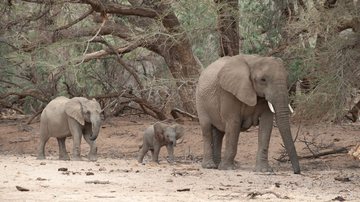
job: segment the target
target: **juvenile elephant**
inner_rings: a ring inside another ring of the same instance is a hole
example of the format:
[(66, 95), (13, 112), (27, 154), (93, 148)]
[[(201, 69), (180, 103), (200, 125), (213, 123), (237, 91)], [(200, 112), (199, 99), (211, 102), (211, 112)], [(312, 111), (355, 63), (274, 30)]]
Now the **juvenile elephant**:
[(174, 162), (174, 148), (176, 145), (176, 140), (180, 138), (184, 135), (184, 129), (181, 125), (177, 124), (173, 125), (163, 124), (165, 123), (158, 122), (153, 125), (149, 126), (145, 131), (143, 137), (143, 142), (138, 158), (138, 162), (141, 164), (146, 153), (150, 150), (152, 154), (152, 162), (158, 162), (158, 158), (160, 150), (162, 146), (166, 146), (168, 153), (170, 162)]
[[(294, 145), (290, 128), (289, 117), (291, 109), (289, 102), (287, 86), (287, 80), (288, 74), (281, 60), (273, 57), (263, 57), (255, 55), (238, 55), (230, 57), (223, 57), (211, 64), (201, 73), (196, 92), (196, 106), (203, 136), (204, 148), (202, 167), (207, 168), (230, 169), (235, 169), (234, 159), (236, 155), (239, 135), (240, 131), (244, 131), (251, 127), (259, 124), (258, 143), (258, 148), (255, 171), (272, 171), (268, 161), (268, 149), (273, 123), (273, 113), (275, 114), (276, 122), (286, 149), (291, 161), (294, 173), (299, 174), (300, 170), (297, 153)], [(222, 158), (221, 157), (222, 142), (225, 135), (225, 150)]]
[(64, 160), (70, 160), (69, 156), (66, 150), (65, 141), (67, 136), (72, 136), (73, 142), (73, 160), (81, 160), (80, 153), (80, 146), (82, 135), (91, 148), (88, 156), (89, 160), (94, 161), (97, 159), (97, 149), (95, 141), (99, 133), (101, 122), (100, 114), (101, 112), (101, 108), (99, 104), (95, 99), (89, 100), (83, 97), (75, 97), (71, 99), (61, 96), (51, 101), (42, 112), (40, 122), (40, 141), (37, 159), (45, 159), (45, 145), (50, 137), (56, 137), (59, 145), (59, 159)]

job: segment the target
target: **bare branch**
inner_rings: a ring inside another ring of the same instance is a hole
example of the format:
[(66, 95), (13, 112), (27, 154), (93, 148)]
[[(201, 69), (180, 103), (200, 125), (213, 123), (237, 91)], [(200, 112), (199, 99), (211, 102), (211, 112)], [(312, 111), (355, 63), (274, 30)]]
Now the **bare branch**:
[(85, 3), (91, 5), (91, 6), (95, 11), (103, 13), (119, 14), (124, 15), (132, 15), (139, 16), (143, 17), (156, 18), (158, 15), (156, 11), (150, 8), (140, 7), (136, 7), (132, 6), (122, 5), (118, 3), (112, 3), (108, 2), (106, 3), (102, 1), (94, 0), (83, 0), (82, 3)]
[(55, 29), (54, 31), (57, 31), (66, 29), (76, 24), (84, 19), (92, 13), (95, 11), (92, 9), (90, 9), (78, 18), (71, 22), (66, 25), (63, 26)]
[(143, 86), (140, 79), (135, 71), (131, 68), (124, 62), (116, 49), (110, 44), (105, 40), (103, 40), (105, 45), (107, 45), (110, 49), (116, 56), (118, 62), (133, 76), (140, 88), (141, 89), (143, 89)]
[(43, 102), (48, 102), (48, 99), (47, 99), (43, 97), (38, 93), (40, 93), (39, 91), (34, 89), (29, 89), (31, 90), (26, 90), (22, 92), (18, 93), (19, 92), (11, 92), (1, 95), (0, 96), (1, 100), (2, 99), (6, 98), (12, 95), (15, 95), (21, 97), (19, 98), (23, 98), (27, 96), (30, 96)]

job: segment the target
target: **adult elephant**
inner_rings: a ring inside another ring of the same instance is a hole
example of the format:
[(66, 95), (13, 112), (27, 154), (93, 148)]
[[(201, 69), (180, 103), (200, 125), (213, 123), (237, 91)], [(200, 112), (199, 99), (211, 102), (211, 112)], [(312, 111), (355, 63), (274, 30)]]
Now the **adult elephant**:
[[(235, 169), (234, 159), (237, 152), (237, 145), (240, 132), (248, 129), (249, 127), (259, 125), (258, 148), (255, 171), (267, 172), (272, 170), (268, 162), (268, 149), (273, 123), (273, 113), (275, 114), (276, 122), (280, 132), (287, 152), (290, 157), (294, 173), (299, 174), (300, 170), (297, 153), (294, 145), (290, 128), (289, 117), (291, 109), (289, 103), (287, 87), (287, 79), (288, 75), (281, 59), (270, 57), (263, 57), (255, 55), (236, 55), (238, 56), (224, 57), (219, 59), (210, 65), (201, 73), (196, 92), (196, 106), (203, 136), (204, 146), (204, 152), (202, 164), (203, 168)], [(221, 156), (222, 140), (225, 135), (225, 149), (222, 159)]]
[(91, 148), (88, 156), (89, 160), (95, 161), (97, 158), (97, 149), (95, 141), (99, 133), (101, 122), (100, 114), (101, 112), (101, 108), (99, 104), (95, 99), (89, 100), (83, 97), (75, 97), (71, 99), (61, 96), (51, 101), (45, 108), (41, 114), (40, 127), (40, 141), (38, 155), (37, 159), (45, 159), (45, 145), (50, 137), (56, 137), (58, 142), (59, 150), (59, 159), (64, 160), (70, 160), (69, 156), (66, 150), (65, 141), (67, 136), (72, 136), (73, 142), (73, 160), (81, 160), (80, 151), (80, 146), (82, 135)]

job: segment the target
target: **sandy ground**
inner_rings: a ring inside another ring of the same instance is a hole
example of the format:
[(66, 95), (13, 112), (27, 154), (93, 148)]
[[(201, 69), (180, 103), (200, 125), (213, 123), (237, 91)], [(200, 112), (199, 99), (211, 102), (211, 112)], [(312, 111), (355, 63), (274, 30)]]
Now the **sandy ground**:
[[(148, 118), (131, 117), (133, 118), (115, 118), (107, 119), (104, 123), (97, 141), (99, 158), (97, 162), (90, 162), (85, 157), (89, 149), (84, 140), (82, 144), (83, 161), (58, 161), (58, 151), (56, 139), (50, 139), (46, 148), (47, 160), (36, 160), (36, 154), (39, 132), (39, 123), (35, 123), (28, 126), (19, 121), (0, 120), (0, 201), (182, 201), (249, 201), (311, 201), (360, 201), (360, 161), (353, 158), (345, 153), (329, 155), (314, 159), (304, 159), (300, 160), (302, 175), (293, 175), (290, 162), (282, 163), (275, 160), (282, 154), (281, 139), (275, 127), (271, 141), (269, 159), (276, 173), (258, 173), (252, 172), (255, 162), (255, 156), (257, 148), (257, 128), (253, 128), (240, 135), (239, 147), (236, 159), (239, 164), (239, 169), (232, 171), (209, 170), (201, 168), (202, 141), (199, 125), (194, 122), (184, 122), (185, 128), (185, 137), (179, 140), (178, 145), (175, 149), (176, 164), (169, 164), (166, 160), (166, 148), (161, 149), (160, 164), (149, 163), (150, 156), (146, 157), (144, 164), (138, 164), (135, 159), (141, 143), (142, 130), (156, 121)], [(343, 124), (339, 125), (292, 126), (293, 133), (298, 135), (297, 149), (300, 156), (311, 155), (309, 148), (315, 153), (332, 150), (337, 148), (353, 146), (360, 141), (360, 124)], [(71, 138), (66, 141), (70, 156), (72, 152)], [(316, 145), (309, 143), (313, 141)]]

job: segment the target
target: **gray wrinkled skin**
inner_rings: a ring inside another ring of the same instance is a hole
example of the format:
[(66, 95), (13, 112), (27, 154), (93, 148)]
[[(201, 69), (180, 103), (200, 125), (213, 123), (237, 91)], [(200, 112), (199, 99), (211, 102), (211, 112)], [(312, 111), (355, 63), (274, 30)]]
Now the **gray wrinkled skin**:
[(146, 153), (150, 150), (152, 154), (152, 161), (158, 163), (158, 158), (161, 147), (166, 146), (168, 153), (170, 162), (174, 162), (174, 148), (176, 145), (176, 140), (182, 137), (184, 133), (184, 130), (182, 126), (177, 124), (173, 125), (170, 125), (159, 122), (155, 124), (148, 127), (144, 132), (143, 139), (143, 143), (140, 150), (138, 158), (138, 162), (141, 163), (143, 162), (143, 159)]

